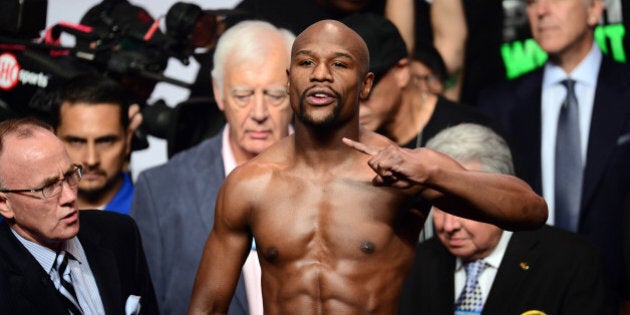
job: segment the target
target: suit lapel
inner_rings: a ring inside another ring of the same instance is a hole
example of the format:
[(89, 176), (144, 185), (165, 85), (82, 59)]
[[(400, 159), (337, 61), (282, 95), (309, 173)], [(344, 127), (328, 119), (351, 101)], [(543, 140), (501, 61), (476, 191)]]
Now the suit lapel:
[[(50, 277), (33, 256), (22, 245), (15, 237), (10, 230), (5, 221), (0, 224), (0, 253), (4, 256), (2, 259), (8, 262), (6, 274), (8, 275), (8, 281), (11, 286), (10, 290), (17, 296), (21, 297), (28, 304), (34, 307), (45, 305), (45, 309), (39, 309), (41, 314), (59, 314), (67, 312), (64, 305), (61, 301)], [(18, 302), (14, 300), (13, 303)]]
[[(190, 187), (195, 204), (196, 211), (198, 211), (198, 216), (202, 221), (209, 232), (214, 224), (214, 216), (213, 216), (220, 185), (225, 179), (225, 172), (222, 154), (222, 142), (223, 129), (206, 143), (196, 155), (196, 159), (191, 165), (189, 172), (196, 175), (191, 177), (192, 187)], [(238, 279), (239, 284), (234, 295), (235, 300), (239, 303), (243, 310), (248, 311), (249, 308), (245, 289), (239, 290), (238, 288), (245, 288), (244, 278), (242, 272)]]
[(616, 146), (617, 138), (623, 133), (623, 126), (629, 114), (630, 107), (627, 103), (630, 98), (630, 87), (624, 75), (610, 58), (604, 56), (603, 58), (597, 85), (590, 128), (586, 163), (584, 173), (584, 185), (581, 205), (582, 211), (581, 217), (588, 208), (588, 204), (601, 180), (607, 164)]
[(196, 159), (190, 167), (189, 172), (195, 176), (191, 176), (191, 188), (194, 192), (190, 194), (194, 198), (195, 206), (198, 216), (203, 222), (207, 230), (210, 231), (214, 222), (213, 211), (220, 186), (216, 183), (222, 183), (225, 178), (225, 173), (221, 154), (222, 136), (223, 132), (221, 130), (217, 135), (210, 140), (196, 155)]
[(507, 314), (513, 298), (519, 298), (518, 292), (525, 281), (527, 281), (528, 272), (528, 268), (535, 267), (539, 260), (540, 253), (536, 248), (536, 244), (540, 241), (535, 238), (531, 238), (531, 232), (516, 232), (512, 236), (500, 265), (483, 309), (483, 314)]
[[(97, 285), (104, 308), (106, 314), (113, 314), (120, 313), (120, 307), (124, 301), (119, 301), (122, 295), (120, 279), (120, 273), (117, 267), (117, 263), (113, 253), (100, 245), (100, 241), (102, 237), (98, 229), (89, 229), (87, 233), (80, 233), (88, 229), (81, 228), (78, 236), (84, 250)], [(81, 224), (88, 224), (83, 215)]]
[(447, 249), (443, 246), (436, 237), (430, 241), (434, 243), (431, 246), (436, 253), (436, 259), (427, 260), (427, 263), (432, 265), (426, 266), (427, 270), (436, 271), (426, 274), (429, 278), (432, 287), (429, 291), (429, 299), (431, 307), (428, 314), (452, 314), (454, 311), (454, 301), (455, 297), (454, 280), (455, 257), (449, 253)]
[(537, 193), (542, 193), (541, 165), (541, 98), (542, 70), (538, 69), (529, 76), (525, 77), (515, 92), (516, 96), (514, 112), (511, 116), (513, 120), (511, 121), (514, 139), (513, 144), (518, 146), (513, 154), (516, 161), (517, 171), (518, 175), (528, 182)]

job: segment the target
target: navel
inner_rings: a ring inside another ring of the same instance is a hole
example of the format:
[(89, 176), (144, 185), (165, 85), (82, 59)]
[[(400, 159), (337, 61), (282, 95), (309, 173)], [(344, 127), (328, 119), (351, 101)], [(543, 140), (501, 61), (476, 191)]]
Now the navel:
[(374, 253), (375, 249), (375, 244), (369, 241), (362, 241), (360, 245), (360, 250), (365, 253), (367, 254), (371, 254)]

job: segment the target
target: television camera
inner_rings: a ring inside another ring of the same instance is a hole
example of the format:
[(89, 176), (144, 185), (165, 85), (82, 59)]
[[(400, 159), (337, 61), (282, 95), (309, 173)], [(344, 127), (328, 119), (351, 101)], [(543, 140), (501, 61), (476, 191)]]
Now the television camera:
[[(172, 122), (171, 108), (161, 101), (157, 104), (145, 104), (157, 82), (164, 82), (188, 88), (188, 83), (162, 75), (168, 60), (172, 56), (186, 65), (195, 48), (212, 46), (217, 41), (220, 11), (205, 11), (195, 4), (178, 2), (171, 6), (165, 16), (166, 32), (159, 29), (159, 20), (155, 20), (142, 8), (131, 4), (125, 0), (105, 0), (90, 9), (81, 20), (80, 24), (62, 22), (48, 28), (41, 37), (40, 32), (45, 29), (47, 5), (47, 0), (2, 0), (4, 4), (0, 14), (0, 120), (14, 117), (35, 116), (48, 121), (52, 104), (52, 94), (68, 79), (83, 73), (96, 73), (110, 77), (120, 82), (129, 92), (131, 102), (139, 104), (145, 115), (142, 125), (134, 140), (134, 149), (147, 148), (146, 133), (165, 139)], [(61, 34), (67, 34), (75, 38), (75, 46), (69, 47), (60, 45)]]

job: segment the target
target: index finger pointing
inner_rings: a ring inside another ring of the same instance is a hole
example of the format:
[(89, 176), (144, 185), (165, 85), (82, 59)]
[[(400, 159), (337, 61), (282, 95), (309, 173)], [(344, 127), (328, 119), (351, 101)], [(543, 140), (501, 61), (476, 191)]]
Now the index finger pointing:
[(371, 147), (367, 145), (344, 137), (342, 140), (344, 144), (345, 144), (361, 152), (369, 155), (372, 156), (376, 155), (379, 151), (377, 148)]

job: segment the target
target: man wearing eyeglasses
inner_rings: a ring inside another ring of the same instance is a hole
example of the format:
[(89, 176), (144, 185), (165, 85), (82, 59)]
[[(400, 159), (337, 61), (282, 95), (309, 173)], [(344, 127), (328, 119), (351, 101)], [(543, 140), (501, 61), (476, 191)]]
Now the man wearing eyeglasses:
[[(214, 96), (219, 108), (225, 115), (227, 124), (216, 136), (174, 156), (168, 163), (145, 171), (139, 175), (130, 214), (137, 222), (144, 241), (144, 245), (159, 304), (162, 314), (186, 314), (205, 241), (214, 224), (214, 210), (219, 188), (225, 178), (234, 168), (255, 157), (280, 139), (288, 135), (292, 114), (286, 89), (288, 82), (286, 71), (290, 62), (290, 49), (294, 36), (287, 31), (262, 21), (244, 21), (235, 25), (222, 34), (215, 49), (212, 73)], [(263, 314), (260, 282), (260, 267), (253, 243), (231, 304), (230, 314)]]
[(32, 118), (6, 120), (0, 123), (0, 213), (4, 219), (0, 224), (0, 283), (11, 284), (0, 297), (0, 311), (5, 314), (157, 314), (157, 304), (137, 228), (131, 218), (116, 213), (93, 210), (77, 211), (77, 187), (82, 176), (82, 166), (72, 163), (63, 143), (53, 134), (51, 127)]

